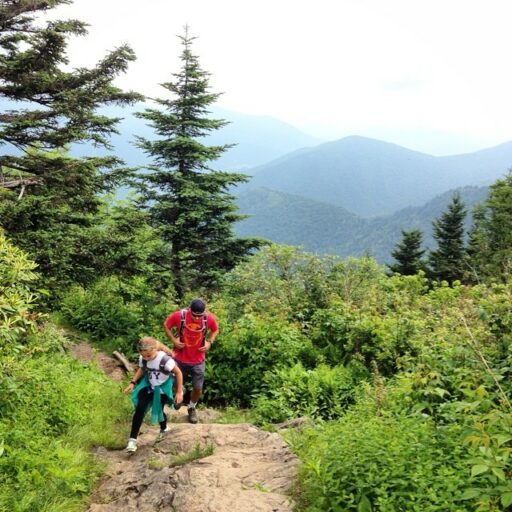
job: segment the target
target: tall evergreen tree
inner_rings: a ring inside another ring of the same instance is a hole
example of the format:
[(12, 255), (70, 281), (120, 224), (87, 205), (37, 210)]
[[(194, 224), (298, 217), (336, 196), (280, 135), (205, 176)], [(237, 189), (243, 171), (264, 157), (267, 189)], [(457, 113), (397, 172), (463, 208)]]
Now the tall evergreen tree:
[(68, 62), (66, 54), (68, 37), (86, 35), (85, 24), (77, 20), (40, 22), (36, 16), (48, 9), (71, 2), (67, 0), (11, 0), (2, 2), (0, 8), (0, 97), (5, 110), (0, 113), (0, 144), (5, 149), (0, 155), (0, 185), (4, 190), (0, 198), (0, 224), (15, 243), (30, 253), (49, 280), (49, 285), (71, 281), (82, 281), (95, 275), (88, 256), (87, 227), (91, 225), (100, 204), (99, 193), (109, 189), (120, 175), (120, 161), (113, 156), (81, 158), (71, 157), (66, 148), (74, 143), (89, 142), (109, 148), (109, 136), (116, 131), (115, 126), (119, 120), (98, 113), (98, 106), (131, 103), (140, 98), (137, 94), (124, 92), (112, 84), (114, 78), (125, 71), (135, 56), (129, 47), (123, 45), (110, 53), (93, 68), (65, 69)]
[(402, 230), (402, 240), (396, 246), (391, 254), (397, 263), (387, 265), (392, 273), (398, 273), (402, 275), (414, 275), (418, 273), (418, 271), (424, 269), (424, 263), (421, 259), (426, 251), (421, 249), (422, 243), (422, 233), (419, 229), (408, 231)]
[(460, 198), (459, 194), (455, 194), (452, 198), (451, 202), (448, 206), (448, 210), (433, 222), (433, 236), (437, 243), (437, 249), (430, 252), (429, 257), (430, 273), (430, 277), (439, 280), (446, 280), (451, 284), (453, 281), (462, 279), (467, 268), (467, 254), (464, 242), (464, 221), (466, 214), (465, 207)]
[(503, 280), (510, 276), (512, 269), (512, 171), (503, 179), (497, 180), (490, 188), (489, 195), (485, 202), (474, 211), (474, 226), (470, 233), (470, 240), (469, 249), (471, 264), (475, 271), (476, 276), (480, 276), (484, 278), (494, 278)]
[(230, 188), (249, 179), (242, 174), (213, 170), (209, 165), (232, 145), (210, 146), (203, 143), (205, 135), (227, 124), (224, 120), (208, 118), (208, 107), (217, 100), (219, 94), (211, 93), (209, 85), (209, 73), (201, 69), (197, 56), (192, 53), (191, 46), (195, 38), (190, 37), (186, 27), (184, 36), (179, 36), (183, 47), (180, 72), (173, 74), (174, 80), (161, 85), (171, 95), (171, 99), (155, 99), (160, 108), (148, 108), (139, 114), (140, 118), (146, 119), (154, 129), (158, 137), (155, 141), (138, 137), (138, 145), (153, 159), (154, 165), (148, 167), (149, 172), (141, 176), (145, 187), (143, 196), (155, 225), (159, 228), (162, 239), (167, 242), (169, 251), (164, 264), (173, 276), (175, 290), (180, 300), (188, 289), (214, 289), (226, 271), (231, 269), (252, 250), (262, 244), (258, 239), (238, 238), (234, 235), (233, 224), (246, 217), (238, 214), (234, 196), (229, 193)]

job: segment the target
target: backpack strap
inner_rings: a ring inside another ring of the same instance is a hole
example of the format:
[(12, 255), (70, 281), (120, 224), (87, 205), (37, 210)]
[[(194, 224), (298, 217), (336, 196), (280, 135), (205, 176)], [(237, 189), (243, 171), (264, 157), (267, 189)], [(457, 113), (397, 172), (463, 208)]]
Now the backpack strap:
[(166, 369), (165, 366), (167, 363), (171, 358), (171, 356), (166, 353), (163, 354), (165, 355), (161, 358), (159, 366), (159, 370), (166, 375), (169, 375), (171, 372)]
[[(166, 375), (170, 375), (171, 372), (166, 369), (165, 366), (167, 363), (171, 358), (171, 356), (166, 353), (165, 352), (161, 359), (159, 365), (159, 371)], [(147, 362), (144, 358), (142, 361), (142, 367), (145, 375), (148, 371)]]
[(181, 312), (180, 320), (179, 337), (181, 338), (185, 327), (186, 311), (187, 311), (186, 309), (182, 309)]
[[(186, 323), (186, 317), (187, 309), (181, 309), (180, 322), (179, 334), (181, 339)], [(207, 327), (207, 314), (205, 311), (202, 316), (202, 328), (203, 338), (202, 343), (203, 345), (206, 337)]]

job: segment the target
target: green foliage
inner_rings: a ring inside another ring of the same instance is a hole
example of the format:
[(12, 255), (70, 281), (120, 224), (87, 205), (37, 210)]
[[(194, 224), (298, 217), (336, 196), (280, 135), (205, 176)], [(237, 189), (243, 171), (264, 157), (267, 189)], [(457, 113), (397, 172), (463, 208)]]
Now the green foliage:
[(116, 277), (99, 279), (95, 284), (87, 289), (77, 286), (68, 291), (62, 299), (61, 311), (65, 318), (74, 327), (90, 335), (92, 339), (100, 343), (102, 348), (120, 350), (128, 354), (133, 354), (136, 340), (149, 333), (154, 336), (161, 334), (163, 321), (169, 312), (169, 306), (162, 301), (163, 297), (156, 293), (152, 289), (143, 278), (139, 277), (123, 281)]
[(208, 357), (207, 374), (208, 385), (206, 391), (206, 399), (217, 404), (236, 404), (243, 407), (250, 405), (252, 398), (265, 388), (263, 377), (266, 372), (271, 372), (275, 369), (285, 367), (298, 361), (311, 359), (312, 345), (300, 332), (297, 327), (282, 317), (259, 317), (247, 314), (230, 326), (224, 325), (225, 332), (222, 336), (222, 342), (215, 345)]
[(34, 262), (30, 261), (25, 253), (8, 242), (2, 230), (0, 228), (0, 350), (14, 354), (20, 351), (25, 336), (34, 330), (35, 326), (34, 319), (31, 312), (37, 298), (33, 286), (38, 276), (34, 272), (36, 266)]
[(471, 263), (477, 278), (484, 278), (488, 280), (497, 280), (505, 281), (510, 274), (512, 262), (512, 171), (505, 178), (496, 182), (491, 186), (488, 198), (475, 213), (475, 225), (470, 234), (470, 245)]
[(413, 416), (382, 417), (369, 414), (364, 407), (360, 407), (340, 420), (306, 432), (292, 440), (292, 444), (304, 462), (300, 475), (301, 489), (299, 510), (320, 512), (329, 511), (368, 511), (395, 512), (399, 510), (422, 512), (440, 512), (468, 510), (463, 500), (464, 492), (468, 487), (469, 472), (460, 455), (463, 450), (460, 444), (459, 430), (456, 425), (441, 429), (435, 427), (428, 418)]
[[(344, 350), (350, 345), (351, 319), (358, 323), (363, 311), (374, 332), (380, 333), (379, 341), (369, 346), (377, 368), (381, 368), (386, 341), (379, 329), (382, 319), (399, 313), (413, 327), (404, 337), (415, 348), (399, 357), (391, 379), (386, 380), (374, 371), (373, 384), (363, 393), (355, 392), (356, 402), (339, 420), (292, 437), (293, 445), (304, 462), (299, 489), (300, 510), (316, 511), (333, 510), (490, 511), (506, 510), (510, 506), (512, 465), (510, 456), (512, 445), (510, 393), (510, 361), (512, 334), (511, 284), (466, 288), (456, 282), (450, 287), (445, 281), (428, 291), (421, 276), (400, 277), (394, 275), (379, 292), (380, 308), (370, 307), (369, 297), (356, 309), (345, 308), (331, 322), (329, 330), (318, 323), (331, 336), (345, 340)], [(360, 353), (365, 353), (361, 344)]]
[(100, 468), (88, 452), (92, 445), (119, 446), (119, 421), (127, 415), (125, 401), (119, 399), (120, 388), (106, 379), (97, 369), (88, 367), (65, 355), (64, 348), (68, 342), (53, 324), (36, 323), (37, 318), (32, 311), (35, 298), (33, 286), (36, 277), (33, 271), (35, 264), (21, 251), (8, 243), (4, 235), (0, 233), (0, 387), (0, 504), (0, 510), (23, 512), (81, 511), (84, 500), (100, 473)]
[(67, 150), (73, 143), (90, 142), (108, 149), (111, 136), (119, 119), (97, 113), (100, 106), (131, 103), (140, 98), (137, 94), (123, 92), (111, 82), (124, 71), (135, 56), (129, 47), (121, 46), (110, 53), (94, 67), (73, 69), (68, 65), (67, 50), (68, 37), (86, 35), (86, 24), (75, 20), (41, 22), (36, 16), (67, 1), (57, 0), (52, 2), (8, 2), (2, 5), (2, 25), (0, 33), (0, 95), (10, 110), (0, 121), (0, 142), (6, 151), (0, 157), (1, 174), (12, 183), (19, 182), (0, 196), (0, 223), (14, 243), (28, 252), (37, 263), (48, 288), (59, 288), (74, 281), (83, 282), (93, 274), (87, 252), (89, 232), (100, 204), (98, 193), (110, 189), (126, 172), (120, 169), (121, 162), (114, 156), (80, 158), (68, 155)]
[(109, 381), (97, 369), (86, 366), (55, 351), (55, 347), (65, 344), (64, 340), (53, 327), (48, 326), (33, 337), (32, 344), (39, 346), (39, 354), (21, 354), (16, 358), (0, 357), (2, 397), (0, 407), (0, 443), (2, 450), (0, 457), (0, 510), (53, 512), (57, 510), (70, 511), (82, 509), (84, 499), (90, 491), (101, 469), (88, 452), (93, 445), (116, 446), (120, 444), (119, 421), (127, 415), (127, 407), (124, 400), (120, 400), (120, 387)]
[(353, 275), (353, 269), (336, 269), (338, 276), (333, 281), (334, 288), (338, 291), (339, 297), (332, 301), (329, 308), (317, 309), (312, 318), (309, 332), (314, 345), (326, 362), (332, 365), (345, 364), (354, 361), (363, 361), (369, 371), (372, 367), (372, 362), (376, 362), (380, 371), (388, 376), (397, 370), (401, 358), (416, 354), (419, 342), (419, 333), (423, 328), (423, 316), (413, 307), (426, 292), (426, 281), (422, 275), (412, 276), (397, 276), (383, 279), (383, 274), (377, 273), (372, 277), (359, 275), (362, 281), (358, 282), (357, 274)]
[[(152, 263), (154, 255), (162, 249), (162, 243), (156, 233), (149, 225), (148, 214), (127, 201), (116, 201), (107, 195), (103, 200), (94, 225), (87, 232), (86, 246), (88, 250), (82, 249), (81, 254), (84, 264), (86, 261), (89, 273), (86, 278), (74, 279), (75, 282), (89, 284), (101, 276), (118, 276), (122, 278), (129, 279), (135, 276), (147, 276), (148, 281), (154, 279), (154, 275), (158, 271)], [(160, 278), (166, 284), (157, 283), (164, 289), (170, 289), (172, 281), (168, 273), (160, 272)]]
[(236, 318), (244, 312), (262, 314), (269, 313), (283, 315), (290, 319), (306, 324), (314, 310), (327, 304), (330, 288), (329, 273), (335, 263), (336, 259), (328, 257), (319, 258), (305, 252), (296, 247), (273, 245), (262, 248), (246, 262), (239, 265), (226, 276), (222, 297), (227, 301), (230, 317)]
[(426, 251), (421, 249), (422, 243), (422, 231), (415, 229), (417, 230), (406, 231), (402, 230), (402, 241), (397, 244), (394, 250), (391, 254), (397, 263), (388, 265), (391, 272), (398, 273), (402, 275), (414, 275), (424, 268), (424, 263), (421, 258)]
[(300, 362), (294, 366), (279, 368), (271, 372), (267, 371), (264, 377), (265, 391), (256, 398), (253, 411), (259, 423), (275, 423), (302, 416), (326, 420), (340, 418), (354, 399), (354, 390), (360, 378), (366, 373), (357, 367), (352, 367), (320, 365), (310, 370), (305, 369)]

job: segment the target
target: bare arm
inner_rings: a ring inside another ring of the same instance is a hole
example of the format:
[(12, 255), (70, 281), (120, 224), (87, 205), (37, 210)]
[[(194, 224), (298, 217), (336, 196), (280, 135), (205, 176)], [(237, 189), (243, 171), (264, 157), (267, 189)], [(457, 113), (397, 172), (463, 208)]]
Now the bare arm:
[(214, 341), (219, 333), (219, 329), (217, 329), (217, 330), (209, 332), (207, 340), (205, 342), (204, 346), (198, 349), (200, 350), (198, 351), (205, 352), (209, 351), (212, 346)]
[(171, 341), (175, 348), (180, 349), (182, 349), (185, 345), (181, 342), (179, 337), (176, 337), (174, 333), (172, 328), (167, 327), (166, 322), (164, 322), (163, 327), (166, 335), (169, 340)]
[(174, 374), (176, 382), (175, 401), (178, 404), (182, 403), (183, 399), (183, 378), (182, 373), (180, 369), (177, 365), (175, 365), (172, 371)]
[(139, 367), (136, 371), (130, 383), (129, 384), (123, 391), (125, 394), (130, 393), (134, 389), (137, 382), (142, 378), (143, 374), (143, 369)]

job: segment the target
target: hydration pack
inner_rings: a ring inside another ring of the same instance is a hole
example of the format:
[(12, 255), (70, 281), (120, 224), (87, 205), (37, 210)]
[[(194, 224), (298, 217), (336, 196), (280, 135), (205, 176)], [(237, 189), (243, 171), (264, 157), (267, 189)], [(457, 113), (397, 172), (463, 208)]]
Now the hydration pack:
[[(186, 324), (185, 322), (187, 309), (182, 309), (181, 311), (180, 324), (179, 334), (180, 338), (182, 337)], [(205, 344), (204, 343), (206, 337), (207, 327), (207, 316), (206, 312), (202, 314), (202, 337), (201, 344)]]

